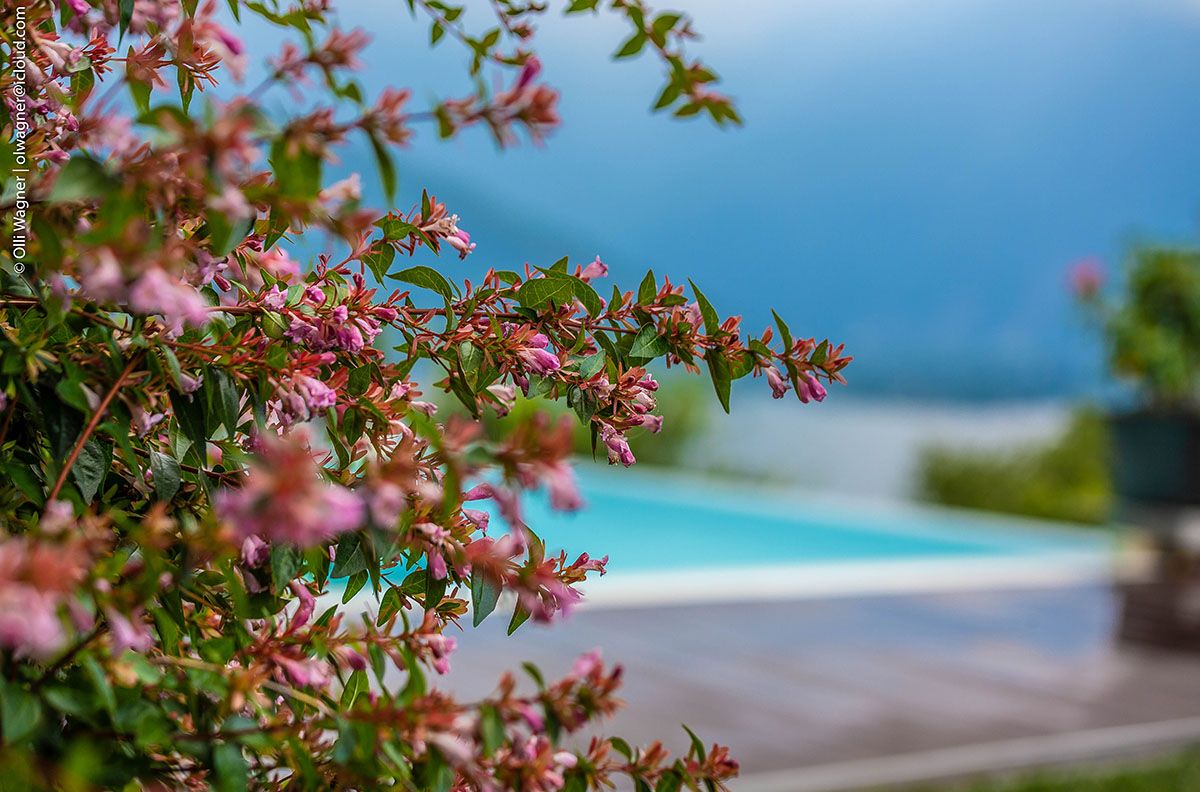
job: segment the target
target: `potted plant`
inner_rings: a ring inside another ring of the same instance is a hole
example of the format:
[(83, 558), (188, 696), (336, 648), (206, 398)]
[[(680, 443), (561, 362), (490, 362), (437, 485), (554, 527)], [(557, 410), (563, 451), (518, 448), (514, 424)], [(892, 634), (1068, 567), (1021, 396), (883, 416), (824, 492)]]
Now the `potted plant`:
[(1122, 293), (1114, 300), (1103, 298), (1101, 272), (1093, 261), (1080, 262), (1071, 274), (1075, 291), (1098, 319), (1106, 337), (1109, 365), (1114, 375), (1131, 383), (1137, 391), (1138, 406), (1110, 414), (1114, 487), (1121, 500), (1134, 503), (1181, 504), (1200, 503), (1200, 248), (1145, 246), (1134, 251)]

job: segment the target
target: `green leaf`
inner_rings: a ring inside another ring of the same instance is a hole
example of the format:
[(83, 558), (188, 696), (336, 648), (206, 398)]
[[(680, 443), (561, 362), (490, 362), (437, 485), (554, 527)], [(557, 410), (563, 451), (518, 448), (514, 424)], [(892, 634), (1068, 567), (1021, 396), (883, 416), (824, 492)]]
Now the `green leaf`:
[(281, 192), (285, 197), (304, 200), (311, 200), (317, 197), (321, 188), (322, 161), (318, 155), (305, 149), (292, 146), (286, 138), (279, 138), (273, 143), (270, 158), (270, 165)]
[(613, 737), (609, 739), (610, 745), (617, 751), (628, 759), (632, 759), (633, 753), (632, 749), (624, 739), (617, 737)]
[(87, 412), (89, 408), (87, 397), (82, 388), (80, 380), (72, 378), (64, 378), (55, 385), (55, 392), (62, 400), (66, 404), (82, 412)]
[(47, 200), (54, 202), (60, 202), (101, 199), (111, 193), (115, 188), (116, 181), (100, 162), (85, 155), (75, 154), (61, 170)]
[(640, 52), (646, 44), (648, 39), (646, 35), (643, 31), (639, 30), (631, 36), (613, 56), (614, 59), (620, 59), (634, 56)]
[(501, 586), (487, 574), (477, 571), (472, 575), (471, 584), (471, 596), (473, 613), (472, 620), (474, 626), (478, 626), (495, 610), (501, 591)]
[(448, 577), (444, 577), (439, 579), (429, 572), (427, 567), (425, 578), (424, 597), (425, 598), (424, 605), (426, 611), (434, 610), (441, 603), (444, 598), (448, 583)]
[(134, 10), (135, 0), (119, 0), (118, 9), (119, 7), (119, 28), (121, 36), (123, 37), (131, 22)]
[(666, 84), (655, 103), (653, 107), (654, 111), (662, 110), (674, 103), (681, 96), (683, 87), (681, 83), (674, 80), (671, 80)]
[(449, 281), (437, 271), (427, 266), (415, 266), (390, 275), (392, 278), (434, 291), (448, 300), (453, 299), (454, 291)]
[(398, 612), (402, 605), (402, 596), (399, 588), (392, 586), (387, 589), (382, 598), (376, 620), (376, 626), (382, 626)]
[(603, 302), (599, 295), (593, 287), (581, 279), (571, 276), (574, 283), (575, 296), (585, 308), (590, 316), (594, 317), (600, 314), (604, 310)]
[(584, 359), (580, 363), (579, 371), (582, 379), (589, 379), (594, 376), (602, 370), (606, 360), (606, 355), (602, 350), (595, 354)]
[(707, 352), (705, 356), (714, 388), (722, 407), (726, 413), (730, 412), (731, 373), (728, 362), (718, 349), (712, 349)]
[(213, 767), (215, 778), (214, 789), (218, 792), (244, 792), (248, 787), (247, 768), (241, 745), (230, 742), (226, 742), (214, 746), (212, 754)]
[(0, 727), (3, 731), (3, 743), (10, 745), (20, 742), (30, 736), (37, 730), (42, 718), (42, 709), (38, 698), (14, 682), (7, 682), (0, 689)]
[(217, 367), (209, 367), (205, 373), (205, 384), (204, 391), (210, 402), (210, 414), (226, 427), (230, 438), (236, 434), (241, 414), (240, 395), (232, 378), (225, 370)]
[(366, 253), (361, 257), (361, 261), (368, 267), (378, 282), (382, 282), (387, 276), (387, 271), (394, 259), (396, 254), (395, 248), (385, 242), (375, 244), (370, 252)]
[(483, 351), (469, 341), (462, 341), (458, 347), (458, 355), (460, 367), (468, 385), (474, 390), (478, 384), (480, 367), (483, 361)]
[(829, 344), (828, 340), (823, 340), (812, 353), (809, 358), (809, 362), (816, 366), (820, 366), (826, 361), (829, 349)]
[(358, 670), (353, 672), (348, 679), (340, 697), (340, 704), (343, 710), (347, 710), (352, 707), (356, 699), (361, 692), (369, 687), (369, 683), (365, 671)]
[(530, 618), (530, 612), (518, 604), (515, 609), (507, 629), (507, 634), (511, 635), (523, 624)]
[(632, 358), (640, 358), (653, 359), (669, 351), (669, 346), (666, 340), (659, 336), (655, 328), (651, 323), (643, 326), (633, 341), (628, 354)]
[(206, 463), (206, 445), (208, 437), (202, 386), (201, 390), (189, 395), (171, 389), (169, 393), (172, 410), (182, 432), (191, 441), (195, 454), (201, 465)]
[(150, 451), (150, 464), (155, 491), (159, 500), (169, 502), (179, 490), (182, 472), (179, 463), (172, 457), (157, 451)]
[(706, 751), (703, 743), (691, 728), (684, 724), (680, 724), (688, 735), (690, 739), (692, 749), (695, 753), (697, 758), (702, 762), (706, 759)]
[(106, 475), (111, 464), (112, 454), (112, 446), (93, 435), (85, 443), (71, 469), (71, 475), (85, 501), (90, 504), (94, 498)]
[(678, 792), (682, 787), (682, 777), (679, 771), (672, 767), (661, 776), (654, 788), (655, 792)]
[(335, 550), (335, 557), (331, 575), (336, 578), (347, 577), (366, 570), (366, 562), (362, 548), (360, 535), (356, 533), (343, 534)]
[(373, 370), (371, 364), (365, 364), (352, 370), (349, 375), (346, 388), (349, 395), (359, 397), (367, 391), (371, 383)]
[(575, 279), (559, 275), (549, 275), (544, 277), (532, 279), (524, 283), (517, 291), (516, 298), (521, 305), (527, 308), (538, 309), (548, 304), (561, 305), (570, 299), (575, 293)]
[(653, 270), (648, 270), (642, 281), (638, 290), (637, 302), (640, 304), (647, 304), (653, 301), (658, 291)]
[(486, 704), (480, 707), (479, 714), (480, 720), (479, 724), (484, 756), (490, 756), (504, 743), (506, 732), (502, 718), (494, 705)]
[(395, 165), (390, 153), (382, 142), (374, 132), (367, 132), (376, 159), (381, 182), (386, 196), (389, 202), (393, 200), (397, 186), (397, 181)]
[(66, 458), (83, 428), (83, 418), (80, 412), (63, 403), (55, 392), (47, 388), (40, 388), (38, 392), (46, 433), (50, 442), (50, 449), (55, 460), (62, 460)]
[(286, 545), (276, 545), (271, 548), (270, 560), (272, 583), (275, 591), (280, 591), (290, 582), (296, 578), (304, 562), (303, 551), (295, 547)]
[(720, 328), (720, 321), (718, 315), (713, 307), (694, 282), (689, 279), (689, 283), (692, 288), (702, 315), (705, 327), (706, 334), (710, 336), (715, 335)]
[(343, 604), (348, 603), (365, 585), (368, 579), (368, 573), (364, 570), (352, 575), (348, 580), (341, 600)]

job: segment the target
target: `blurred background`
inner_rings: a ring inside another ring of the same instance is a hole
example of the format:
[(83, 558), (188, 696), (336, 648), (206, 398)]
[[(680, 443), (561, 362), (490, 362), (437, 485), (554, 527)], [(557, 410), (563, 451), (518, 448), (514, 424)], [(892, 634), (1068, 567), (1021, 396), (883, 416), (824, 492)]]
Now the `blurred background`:
[[(1200, 206), (1200, 3), (1189, 0), (676, 0), (704, 35), (703, 52), (737, 100), (747, 125), (733, 131), (651, 115), (659, 66), (648, 58), (609, 63), (625, 32), (618, 19), (546, 16), (539, 35), (545, 80), (561, 90), (563, 125), (545, 145), (498, 151), (482, 133), (439, 144), (427, 129), (399, 160), (402, 209), (427, 188), (457, 212), (479, 247), (464, 263), (438, 263), (454, 276), (600, 255), (615, 282), (632, 289), (648, 267), (676, 281), (694, 277), (722, 314), (738, 313), (757, 334), (777, 308), (797, 334), (843, 342), (856, 359), (823, 404), (772, 401), (762, 381), (738, 383), (732, 416), (721, 414), (706, 380), (662, 372), (663, 435), (635, 438), (636, 468), (613, 472), (580, 456), (586, 512), (566, 517), (534, 505), (530, 522), (551, 547), (611, 556), (609, 575), (589, 590), (590, 603), (564, 625), (507, 638), (498, 618), (462, 636), (449, 685), (483, 693), (501, 670), (531, 659), (559, 673), (579, 652), (596, 646), (628, 667), (627, 708), (613, 728), (643, 740), (677, 734), (684, 720), (705, 738), (729, 743), (743, 764), (742, 790), (835, 790), (919, 784), (986, 789), (1200, 789), (1200, 763), (1187, 745), (1200, 740), (1200, 592), (1193, 586), (1200, 462), (1193, 375), (1200, 367), (1200, 266), (1194, 250)], [(428, 53), (426, 26), (410, 22), (401, 2), (343, 3), (343, 25), (372, 31), (362, 80), (374, 92), (388, 83), (462, 94), (462, 51), (448, 41)], [(366, 152), (340, 167), (371, 172)]]

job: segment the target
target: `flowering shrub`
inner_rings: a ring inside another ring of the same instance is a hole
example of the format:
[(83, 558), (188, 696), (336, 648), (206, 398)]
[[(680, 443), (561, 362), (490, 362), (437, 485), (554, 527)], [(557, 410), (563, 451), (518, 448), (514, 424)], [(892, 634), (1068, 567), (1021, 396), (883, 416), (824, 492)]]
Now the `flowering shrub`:
[[(522, 492), (545, 487), (556, 509), (581, 507), (569, 458), (573, 419), (589, 426), (593, 449), (617, 465), (634, 465), (628, 432), (659, 429), (651, 361), (707, 371), (726, 409), (733, 379), (764, 375), (775, 395), (819, 399), (849, 360), (828, 343), (794, 338), (785, 323), (748, 339), (735, 318), (722, 320), (700, 291), (646, 275), (637, 289), (602, 295), (603, 261), (501, 270), (473, 266), (483, 252), (451, 209), (426, 192), (410, 210), (382, 213), (363, 207), (358, 177), (327, 185), (322, 173), (334, 150), (360, 134), (376, 155), (385, 193), (396, 191), (390, 147), (409, 145), (424, 122), (446, 137), (481, 126), (501, 145), (543, 137), (557, 124), (556, 99), (529, 47), (540, 5), (497, 0), (494, 26), (477, 36), (462, 25), (463, 8), (435, 0), (408, 0), (412, 12), (429, 16), (433, 43), (448, 35), (466, 45), (472, 74), (510, 71), (503, 85), (413, 110), (408, 90), (389, 89), (370, 100), (351, 76), (368, 36), (334, 27), (328, 0), (233, 2), (220, 17), (212, 0), (42, 0), (3, 8), (6, 257), (0, 312), (0, 724), (5, 785), (52, 788), (430, 788), (551, 790), (605, 787), (621, 774), (641, 789), (717, 788), (738, 769), (725, 750), (694, 739), (686, 754), (672, 759), (659, 744), (634, 749), (619, 738), (563, 741), (616, 709), (621, 670), (587, 654), (564, 679), (522, 687), (505, 675), (489, 698), (466, 704), (430, 685), (448, 667), (457, 641), (446, 628), (487, 619), (501, 600), (512, 603), (509, 630), (566, 614), (580, 601), (579, 583), (605, 571), (606, 558), (557, 554), (522, 519)], [(650, 50), (663, 60), (667, 77), (656, 106), (736, 124), (733, 105), (711, 89), (714, 73), (683, 53), (692, 28), (680, 14), (652, 14), (639, 0), (616, 0), (610, 7), (632, 25), (618, 57)], [(226, 21), (252, 14), (291, 32), (261, 85), (220, 99), (197, 97), (224, 76), (240, 81), (251, 54)], [(507, 412), (522, 392), (565, 401), (576, 416), (565, 424), (534, 415), (497, 439), (480, 433), (479, 415)], [(302, 91), (313, 105), (293, 118), (270, 118), (257, 103), (270, 90)], [(325, 233), (336, 249), (301, 267), (288, 240)], [(439, 420), (427, 393), (457, 397), (470, 415)], [(511, 528), (489, 532), (489, 500)], [(567, 12), (594, 11), (597, 1), (574, 0)], [(440, 266), (404, 263), (418, 255)]]
[(1106, 337), (1110, 367), (1115, 374), (1132, 382), (1150, 406), (1161, 408), (1182, 406), (1195, 408), (1200, 397), (1200, 250), (1194, 248), (1156, 246), (1139, 248), (1132, 257), (1120, 301), (1108, 301), (1103, 293), (1104, 275), (1099, 263), (1089, 259), (1077, 262), (1070, 271), (1071, 286), (1078, 297), (1101, 324)]

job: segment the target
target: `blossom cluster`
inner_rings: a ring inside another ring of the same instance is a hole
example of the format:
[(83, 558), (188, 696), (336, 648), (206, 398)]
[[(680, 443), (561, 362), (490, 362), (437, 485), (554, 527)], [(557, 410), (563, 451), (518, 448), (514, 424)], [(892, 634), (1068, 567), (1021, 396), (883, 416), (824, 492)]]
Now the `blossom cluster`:
[[(396, 193), (395, 147), (411, 145), (423, 123), (445, 137), (484, 127), (501, 145), (544, 140), (558, 124), (557, 95), (530, 47), (540, 4), (492, 3), (496, 26), (477, 35), (465, 28), (462, 8), (437, 0), (410, 0), (409, 8), (430, 18), (433, 43), (447, 36), (464, 44), (473, 76), (495, 70), (498, 80), (473, 79), (474, 91), (414, 109), (412, 88), (391, 87), (372, 100), (354, 80), (370, 36), (336, 27), (331, 0), (287, 0), (265, 3), (159, 0), (38, 0), (0, 11), (5, 31), (26, 30), (29, 41), (2, 40), (0, 127), (29, 168), (30, 221), (5, 204), (5, 233), (28, 232), (33, 272), (3, 267), (0, 298), (0, 657), (3, 663), (0, 772), (29, 788), (268, 788), (287, 778), (298, 788), (606, 789), (621, 775), (643, 788), (718, 788), (738, 770), (725, 748), (693, 740), (685, 754), (671, 758), (659, 743), (636, 750), (617, 738), (564, 741), (615, 712), (621, 671), (587, 654), (566, 677), (522, 696), (510, 675), (484, 700), (464, 705), (430, 683), (453, 663), (457, 627), (511, 607), (509, 630), (562, 618), (582, 602), (581, 584), (608, 569), (601, 548), (569, 558), (525, 519), (524, 496), (543, 489), (555, 510), (584, 507), (570, 458), (575, 422), (588, 428), (596, 455), (623, 467), (635, 464), (630, 433), (660, 431), (657, 365), (706, 372), (726, 410), (735, 379), (763, 376), (774, 396), (819, 402), (850, 360), (839, 345), (795, 336), (781, 318), (755, 338), (742, 332), (740, 317), (721, 318), (700, 289), (647, 275), (636, 290), (598, 290), (609, 271), (603, 260), (501, 269), (477, 263), (484, 250), (452, 208), (426, 192), (391, 212), (365, 207), (360, 175), (329, 183), (325, 167), (347, 146), (364, 143), (377, 159), (384, 193)], [(711, 89), (717, 76), (683, 51), (693, 34), (687, 18), (623, 0), (609, 4), (633, 29), (617, 56), (655, 51), (668, 70), (658, 107), (737, 123), (731, 102)], [(557, 421), (536, 413), (497, 437), (482, 430), (482, 417), (506, 414), (522, 399), (558, 400), (572, 411)], [(277, 53), (253, 52), (235, 24), (250, 14), (290, 36)], [(272, 90), (305, 97), (294, 116), (267, 113), (261, 98)], [(245, 91), (254, 58), (262, 58), (267, 78)], [(303, 241), (324, 238), (324, 252), (309, 261)], [(235, 87), (217, 99), (207, 92), (230, 79)], [(597, 9), (596, 2), (573, 2), (572, 14)]]

